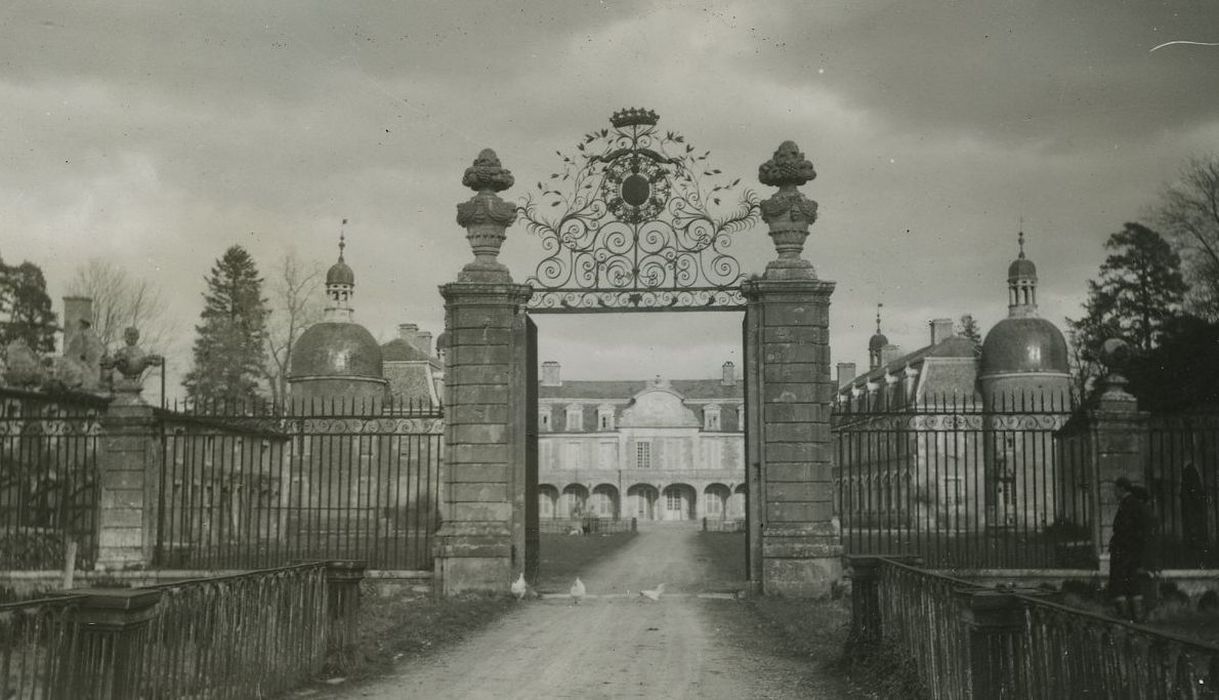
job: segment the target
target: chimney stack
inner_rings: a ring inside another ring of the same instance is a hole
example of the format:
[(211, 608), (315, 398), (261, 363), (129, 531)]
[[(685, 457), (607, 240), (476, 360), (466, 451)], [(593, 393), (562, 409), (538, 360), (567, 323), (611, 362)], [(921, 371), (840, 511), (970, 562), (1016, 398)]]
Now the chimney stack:
[(416, 336), (416, 340), (415, 347), (429, 357), (432, 357), (432, 344), (433, 336), (430, 331), (419, 331)]
[(938, 318), (930, 321), (931, 335), (930, 341), (932, 345), (936, 345), (953, 336), (953, 320), (950, 318)]
[(881, 350), (881, 366), (885, 366), (902, 355), (900, 346), (893, 344), (886, 344)]
[(542, 363), (541, 368), (541, 386), (561, 386), (560, 369), (560, 363), (556, 361), (547, 361)]
[(837, 365), (837, 381), (839, 390), (849, 386), (856, 373), (856, 363), (840, 362)]
[(81, 320), (92, 324), (92, 307), (93, 301), (90, 297), (66, 296), (62, 298), (64, 303), (63, 320), (64, 333), (62, 350), (65, 354), (82, 327)]
[(726, 361), (722, 366), (722, 375), (721, 382), (723, 386), (734, 386), (736, 382), (735, 371), (735, 367), (733, 361)]

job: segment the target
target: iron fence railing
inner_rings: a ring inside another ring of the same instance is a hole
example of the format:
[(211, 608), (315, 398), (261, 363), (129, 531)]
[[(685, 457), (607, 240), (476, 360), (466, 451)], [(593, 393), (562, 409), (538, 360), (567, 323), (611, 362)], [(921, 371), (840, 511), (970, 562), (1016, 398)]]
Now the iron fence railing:
[[(1219, 647), (1046, 601), (1016, 595), (1023, 605), (1025, 652), (1021, 657), (1013, 683), (1019, 697), (1036, 697), (1036, 689), (1053, 689), (1058, 697), (1135, 698), (1219, 698)], [(1034, 694), (1020, 694), (1024, 689)]]
[(933, 566), (993, 568), (1087, 566), (1092, 553), (1090, 530), (1086, 441), (1063, 443), (1054, 439), (1071, 414), (1066, 397), (1011, 395), (986, 401), (954, 397), (907, 406), (836, 405), (831, 422), (835, 453), (836, 509), (840, 519), (844, 547), (848, 553), (883, 555), (917, 555)]
[(887, 558), (852, 557), (854, 638), (864, 653), (881, 647), (912, 661), (916, 673), (932, 698), (1044, 698), (1075, 697), (1161, 699), (1219, 697), (1219, 646), (1062, 605), (1039, 593), (989, 588)]
[(84, 596), (62, 596), (0, 605), (0, 688), (4, 689), (4, 698), (37, 698), (62, 696), (63, 680), (73, 674), (73, 659), (68, 651), (76, 647), (78, 628), (73, 622), (75, 613)]
[(1148, 457), (1144, 483), (1152, 495), (1152, 509), (1158, 521), (1158, 565), (1164, 568), (1219, 568), (1219, 414), (1183, 414), (1179, 415), (1152, 415), (1148, 423)]
[(193, 580), (151, 587), (162, 594), (149, 624), (137, 675), (141, 697), (249, 698), (270, 696), (290, 688), (320, 670), (326, 651), (328, 612), (325, 564), (312, 563), (244, 574)]
[(968, 637), (958, 617), (954, 591), (972, 586), (969, 582), (945, 576), (931, 575), (912, 567), (889, 565), (885, 562), (877, 582), (879, 626), (885, 642), (913, 660), (920, 680), (933, 698), (966, 698), (971, 696), (962, 692), (968, 685)]
[(257, 410), (209, 407), (160, 412), (163, 464), (159, 486), (155, 565), (164, 568), (246, 568), (272, 566), (299, 559), (360, 559), (379, 569), (431, 569), (431, 538), (438, 524), (439, 478), (443, 447), (443, 426), (441, 409), (427, 405), (355, 404), (336, 401)]
[(71, 394), (48, 394), (0, 388), (0, 570), (43, 570), (64, 568), (66, 554), (73, 544), (76, 548), (76, 567), (92, 568), (96, 554), (98, 487), (98, 456), (101, 427), (99, 416), (108, 403), (93, 396)]

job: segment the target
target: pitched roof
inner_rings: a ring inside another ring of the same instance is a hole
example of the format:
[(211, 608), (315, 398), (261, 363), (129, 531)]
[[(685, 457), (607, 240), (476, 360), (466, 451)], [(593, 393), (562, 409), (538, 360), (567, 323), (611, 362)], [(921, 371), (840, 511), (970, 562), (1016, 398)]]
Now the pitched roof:
[(383, 362), (398, 361), (429, 361), (433, 359), (426, 354), (404, 340), (400, 338), (389, 341), (381, 346)]
[(882, 378), (886, 375), (903, 369), (907, 366), (912, 365), (916, 366), (922, 363), (927, 357), (940, 358), (975, 358), (977, 354), (976, 347), (972, 341), (962, 336), (952, 336), (934, 345), (929, 345), (902, 356), (852, 379), (848, 385), (839, 390), (841, 392), (851, 387)]
[[(624, 402), (651, 385), (651, 380), (564, 380), (560, 386), (539, 385), (538, 398), (614, 401)], [(699, 379), (695, 380), (672, 380), (669, 387), (689, 400), (727, 399), (743, 401), (743, 386), (739, 381), (726, 387), (720, 379)]]

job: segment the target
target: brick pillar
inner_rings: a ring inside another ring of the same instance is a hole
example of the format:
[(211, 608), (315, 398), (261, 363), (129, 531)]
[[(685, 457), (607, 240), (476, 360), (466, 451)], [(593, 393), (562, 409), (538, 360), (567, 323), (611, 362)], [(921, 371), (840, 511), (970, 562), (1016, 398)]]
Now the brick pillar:
[(99, 499), (96, 567), (100, 570), (117, 570), (142, 567), (150, 563), (155, 538), (157, 485), (160, 476), (157, 427), (152, 407), (120, 394), (107, 409), (101, 420), (103, 433), (99, 458)]
[(842, 577), (842, 549), (839, 525), (833, 511), (832, 452), (830, 445), (829, 412), (836, 385), (831, 377), (828, 338), (828, 308), (834, 283), (818, 279), (811, 263), (800, 256), (809, 226), (816, 219), (816, 205), (795, 188), (816, 177), (812, 166), (794, 143), (787, 141), (758, 169), (761, 183), (780, 187), (779, 191), (760, 205), (779, 256), (768, 264), (764, 276), (741, 285), (747, 304), (745, 324), (747, 404), (751, 410), (747, 436), (750, 509), (750, 574), (755, 586), (768, 595), (825, 596)]
[(1148, 413), (1138, 410), (1137, 398), (1125, 391), (1126, 380), (1118, 370), (1124, 359), (1125, 345), (1122, 341), (1109, 340), (1105, 344), (1101, 357), (1108, 369), (1107, 375), (1100, 380), (1084, 411), (1085, 424), (1090, 433), (1093, 487), (1091, 491), (1093, 520), (1093, 547), (1102, 572), (1108, 572), (1109, 553), (1107, 548), (1112, 532), (1112, 521), (1119, 505), (1113, 482), (1120, 477), (1125, 477), (1134, 483), (1145, 485), (1148, 444)]
[(140, 667), (147, 640), (147, 626), (161, 597), (161, 591), (145, 589), (73, 589), (62, 593), (88, 596), (81, 603), (72, 620), (76, 628), (74, 635), (69, 635), (73, 645), (68, 671), (55, 680), (65, 686), (53, 697), (94, 698), (101, 700), (117, 700), (139, 696), (139, 679)]
[(486, 149), (466, 172), (463, 182), (478, 194), (458, 207), (458, 223), (464, 227), (477, 258), (462, 269), (457, 282), (441, 286), (446, 312), (446, 456), (441, 477), (442, 524), (436, 538), (435, 591), (446, 596), (466, 591), (504, 592), (524, 560), (524, 508), (525, 424), (521, 408), (527, 402), (524, 393), (524, 306), (533, 292), (528, 286), (514, 284), (507, 270), (495, 257), (515, 214), (515, 208), (494, 194), (512, 185), (512, 174), (503, 169), (492, 151)]

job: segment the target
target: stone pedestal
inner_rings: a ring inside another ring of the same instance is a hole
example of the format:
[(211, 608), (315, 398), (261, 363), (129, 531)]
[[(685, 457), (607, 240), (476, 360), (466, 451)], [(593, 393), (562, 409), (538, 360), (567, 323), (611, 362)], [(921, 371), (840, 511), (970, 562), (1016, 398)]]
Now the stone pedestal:
[(842, 576), (842, 550), (839, 526), (833, 512), (832, 455), (829, 416), (835, 385), (830, 375), (830, 352), (828, 344), (828, 306), (834, 283), (811, 278), (811, 268), (805, 268), (806, 279), (794, 279), (790, 269), (780, 268), (783, 279), (757, 279), (746, 282), (741, 288), (748, 302), (746, 317), (747, 399), (751, 406), (747, 450), (750, 502), (750, 577), (764, 594), (817, 597), (827, 595)]
[(1025, 652), (1023, 603), (1010, 595), (997, 591), (970, 589), (956, 591), (959, 615), (968, 636), (966, 641), (970, 698), (1028, 697), (1018, 691), (1018, 671), (1021, 667), (1021, 658)]
[(367, 566), (365, 561), (345, 560), (327, 561), (325, 571), (327, 598), (328, 620), (327, 647), (332, 654), (346, 655), (355, 640), (357, 620), (360, 606), (360, 584), (363, 580)]
[(96, 567), (101, 570), (116, 570), (141, 568), (151, 561), (156, 520), (155, 508), (159, 473), (158, 444), (153, 409), (138, 399), (138, 394), (119, 394), (108, 408), (102, 419), (103, 434), (99, 459), (99, 498)]
[(514, 500), (523, 495), (524, 453), (525, 437), (519, 409), (525, 404), (522, 354), (524, 306), (532, 293), (530, 287), (509, 282), (456, 282), (440, 288), (446, 304), (446, 331), (449, 342), (446, 364), (446, 452), (442, 475), (442, 525), (436, 537), (436, 592), (445, 596), (467, 591), (506, 591), (515, 570), (523, 566), (524, 530), (523, 511)]
[(62, 593), (87, 596), (74, 615), (75, 634), (70, 637), (74, 646), (69, 657), (73, 661), (55, 681), (64, 684), (53, 697), (94, 698), (105, 700), (138, 697), (140, 665), (146, 645), (147, 627), (161, 596), (161, 590), (137, 589), (73, 589)]

